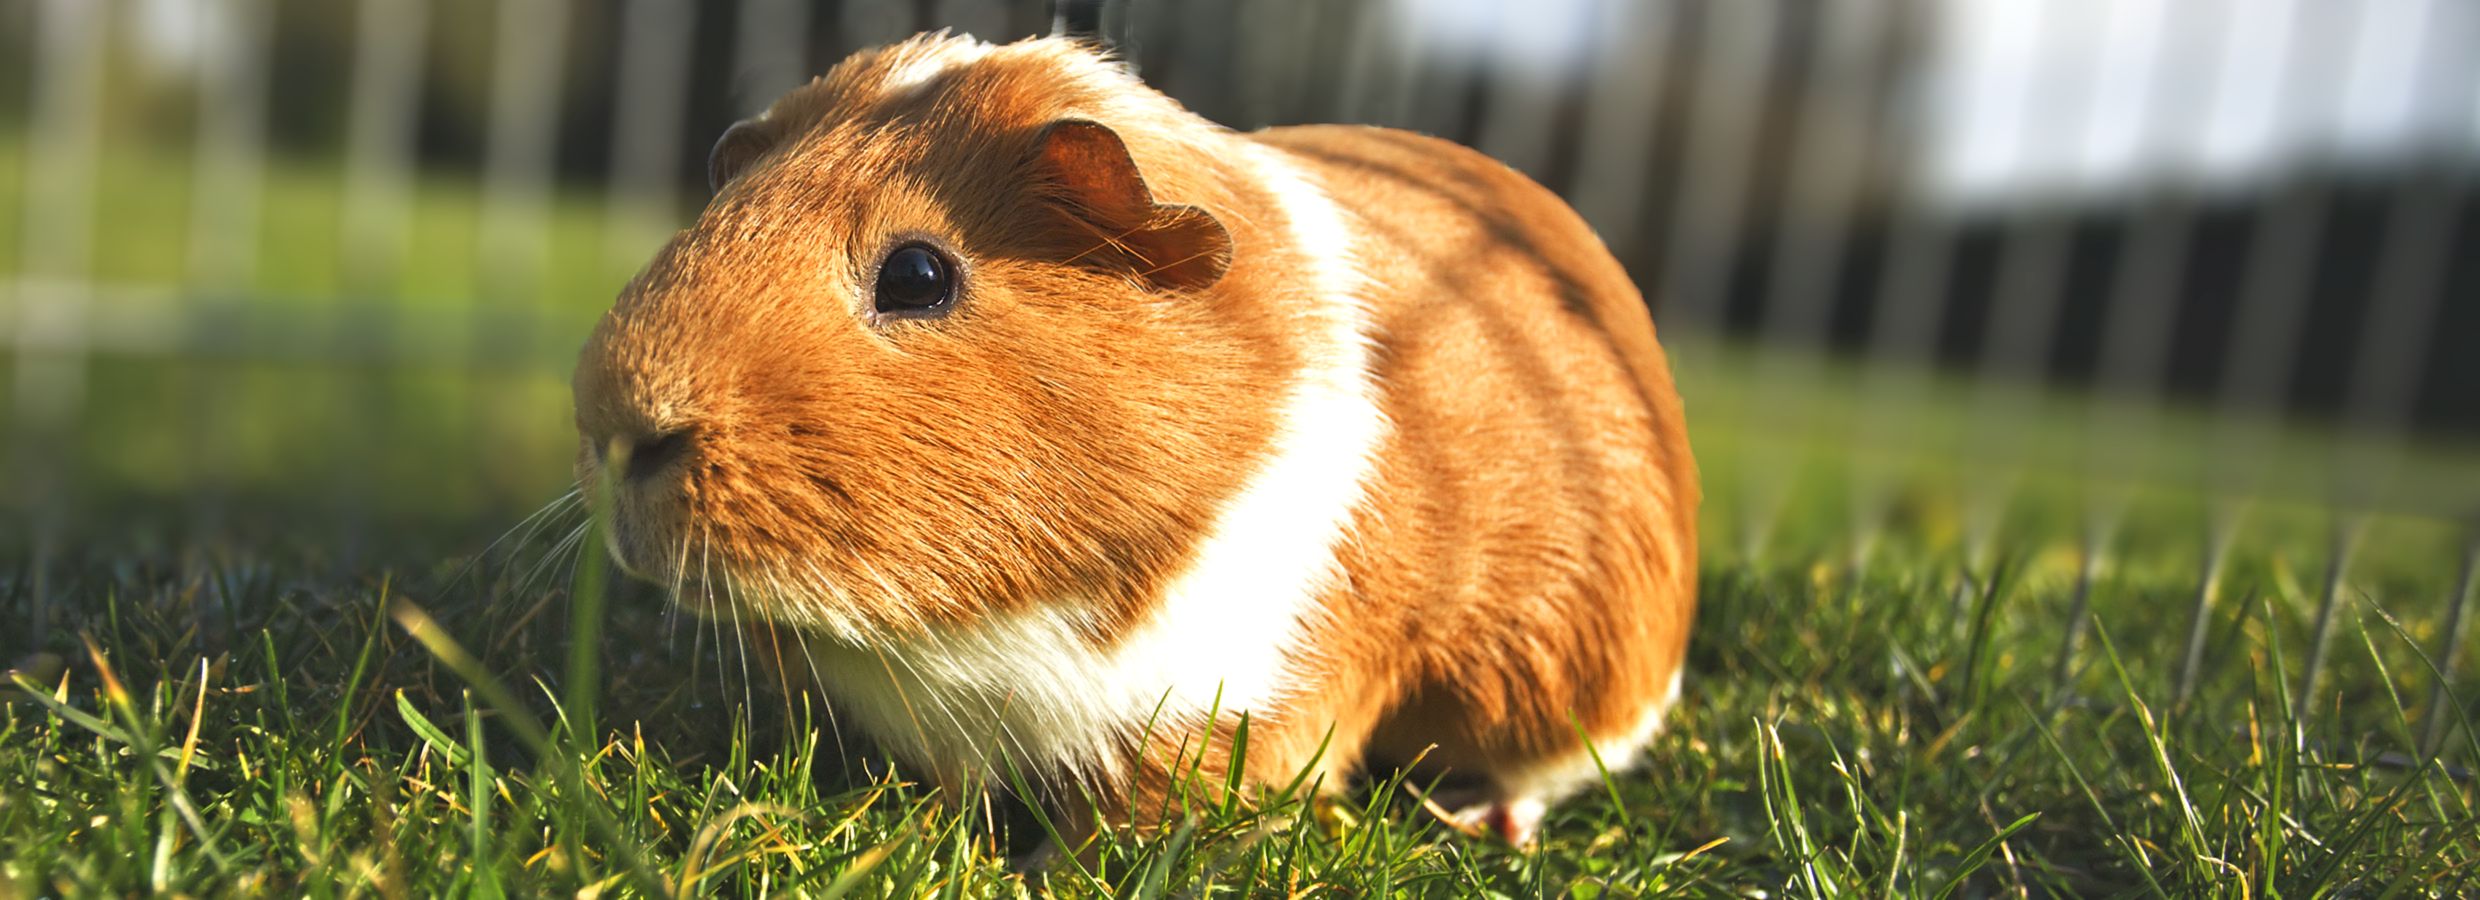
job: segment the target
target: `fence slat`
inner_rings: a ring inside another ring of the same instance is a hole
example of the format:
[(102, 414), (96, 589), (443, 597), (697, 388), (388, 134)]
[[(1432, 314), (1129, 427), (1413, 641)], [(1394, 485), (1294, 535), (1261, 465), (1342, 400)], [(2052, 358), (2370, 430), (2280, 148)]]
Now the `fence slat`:
[(1814, 351), (1822, 351), (1862, 195), (1880, 171), (1884, 138), (1879, 127), (1890, 112), (1890, 51), (1894, 39), (1883, 31), (1894, 24), (1892, 8), (1882, 0), (1856, 0), (1821, 5), (1811, 23), (1806, 75), (1792, 103), (1789, 161), (1773, 245), (1760, 336), (1768, 343), (1811, 354), (1797, 358), (1815, 360)]
[(344, 288), (367, 308), (397, 294), (411, 216), (417, 119), (422, 91), (422, 55), (430, 18), (429, 0), (362, 0), (358, 5), (348, 109), (341, 219)]
[(2472, 533), (2466, 550), (2460, 576), (2447, 600), (2444, 623), (2440, 630), (2438, 647), (2433, 656), (2439, 669), (2425, 714), (2421, 747), (2425, 753), (2441, 753), (2450, 723), (2462, 717), (2449, 706), (2454, 702), (2452, 687), (2463, 657), (2476, 579), (2480, 579), (2480, 522), (2469, 527)]
[(1772, 349), (1751, 368), (1756, 391), (1750, 410), (1770, 438), (1747, 448), (1752, 464), (1741, 495), (1743, 541), (1752, 557), (1761, 556), (1808, 457), (1818, 445), (1818, 422), (1803, 397), (1834, 388), (1825, 377), (1827, 333), (1862, 195), (1879, 173), (1883, 135), (1875, 123), (1892, 93), (1888, 58), (1895, 10), (1886, 2), (1853, 2), (1791, 7), (1795, 30), (1806, 33), (1797, 84), (1788, 92), (1787, 123), (1779, 140), (1788, 148), (1776, 198), (1758, 341)]
[[(2240, 305), (2249, 312), (2234, 322), (2219, 383), (2220, 426), (2215, 456), (2224, 461), (2208, 473), (2219, 493), (2236, 494), (2256, 485), (2264, 458), (2263, 433), (2258, 427), (2287, 388), (2309, 298), (2308, 289), (2327, 215), (2327, 189), (2318, 181), (2284, 185), (2252, 223), (2239, 287)], [(2281, 104), (2291, 99), (2253, 77), (2248, 90), (2225, 107), (2231, 132), (2270, 136)], [(2260, 21), (2267, 32), (2259, 39), (2273, 46), (2273, 57), (2287, 61), (2324, 49), (2293, 34), (2299, 9), (2286, 3), (2282, 9), (2264, 11)]]
[(67, 436), (85, 401), (87, 291), (95, 220), (97, 162), (102, 146), (102, 96), (105, 66), (106, 6), (81, 0), (46, 0), (35, 12), (37, 23), (30, 117), (33, 134), (27, 166), (20, 235), (22, 275), (8, 293), (15, 344), (11, 413), (12, 471), (31, 519), (29, 637), (35, 647), (49, 640), (53, 587), (49, 576), (76, 456), (63, 452)]
[(606, 189), (605, 255), (614, 260), (631, 261), (641, 258), (674, 217), (684, 129), (687, 120), (694, 17), (690, 0), (629, 0), (623, 11), (616, 59), (610, 174)]
[(1612, 251), (1623, 259), (1631, 258), (1642, 233), (1645, 201), (1652, 182), (1646, 160), (1652, 156), (1658, 135), (1666, 65), (1662, 50), (1670, 44), (1670, 30), (1678, 16), (1677, 5), (1609, 0), (1596, 5), (1597, 61), (1587, 89), (1586, 109), (1571, 201)]
[(1548, 178), (1563, 93), (1568, 83), (1578, 77), (1575, 54), (1556, 55), (1560, 48), (1586, 45), (1588, 17), (1561, 12), (1579, 4), (1530, 5), (1509, 3), (1498, 6), (1496, 37), (1482, 53), (1481, 62), (1492, 73), (1483, 92), (1483, 107), (1488, 113), (1477, 131), (1475, 147), (1503, 163), (1538, 180)]
[(96, 183), (102, 140), (102, 107), (108, 6), (88, 0), (45, 0), (36, 12), (39, 36), (34, 45), (31, 142), (20, 231), (22, 275), (15, 286), (13, 326), (16, 348), (12, 412), (20, 421), (20, 455), (49, 456), (43, 447), (79, 411), (85, 394), (86, 302), (96, 224)]
[[(808, 43), (812, 22), (810, 4), (801, 0), (742, 0), (738, 7), (733, 56), (736, 66), (731, 83), (735, 110), (740, 117), (753, 116), (765, 110), (779, 95), (809, 79)], [(852, 11), (857, 7), (870, 7), (883, 13), (873, 27), (889, 27), (902, 33), (911, 29), (909, 9), (904, 11), (900, 21), (893, 15), (895, 4), (845, 4), (847, 34), (853, 30)], [(864, 35), (861, 43), (884, 42)]]
[(504, 300), (539, 299), (549, 251), (546, 239), (559, 120), (558, 113), (569, 25), (567, 0), (508, 0), (500, 5), (495, 31), (484, 180), (478, 296)]
[(1414, 54), (1406, 51), (1405, 37), (1394, 28), (1395, 16), (1387, 3), (1371, 2), (1358, 5), (1348, 25), (1351, 31), (1337, 85), (1335, 110), (1339, 120), (1388, 125), (1400, 125), (1409, 105), (1409, 96), (1414, 76)]
[(1709, 2), (1701, 4), (1698, 74), (1686, 121), (1694, 122), (1679, 175), (1680, 190), (1670, 218), (1656, 307), (1679, 334), (1710, 335), (1719, 330), (1730, 283), (1730, 257), (1746, 218), (1761, 111), (1775, 75), (1773, 48), (1777, 39), (1781, 4), (1773, 0), (1750, 2)]
[[(2344, 407), (2361, 437), (2339, 461), (2341, 502), (2372, 506), (2384, 499), (2387, 476), (2395, 470), (2420, 391), (2419, 377), (2430, 351), (2430, 335), (2441, 312), (2460, 202), (2474, 182), (2470, 165), (2456, 166), (2442, 150), (2424, 147), (2410, 176), (2402, 179), (2389, 199), (2377, 264), (2371, 281), (2369, 310), (2355, 347)], [(2480, 88), (2470, 83), (2440, 84), (2413, 83), (2408, 90), (2378, 92), (2363, 84), (2355, 103), (2383, 109), (2399, 120), (2424, 93), (2442, 92), (2468, 115), (2463, 128), (2480, 136)], [(2404, 24), (2411, 34), (2396, 36), (2434, 53), (2435, 33), (2426, 27), (2428, 8), (2424, 3)], [(2400, 54), (2394, 58), (2408, 72), (2419, 73), (2419, 54)]]
[(260, 235), (259, 226), (267, 108), (267, 35), (271, 22), (266, 0), (202, 0), (198, 15), (220, 17), (225, 25), (203, 31), (217, 42), (201, 51), (199, 81), (200, 106), (191, 211), (189, 277), (192, 284), (209, 292), (225, 294), (248, 288), (255, 279)]

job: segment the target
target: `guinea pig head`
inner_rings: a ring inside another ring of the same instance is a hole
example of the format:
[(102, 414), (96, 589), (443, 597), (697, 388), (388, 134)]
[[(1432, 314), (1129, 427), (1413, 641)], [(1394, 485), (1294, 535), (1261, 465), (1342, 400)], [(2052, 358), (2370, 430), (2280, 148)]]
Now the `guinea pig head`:
[(1213, 212), (1158, 197), (1119, 131), (1034, 100), (1043, 86), (1020, 72), (947, 72), (942, 90), (888, 90), (848, 64), (729, 133), (714, 155), (717, 197), (620, 295), (585, 345), (573, 381), (582, 486), (609, 485), (608, 550), (631, 574), (672, 587), (676, 601), (700, 613), (787, 623), (855, 642), (989, 616), (1034, 603), (1082, 603), (1099, 624), (1133, 613), (1180, 564), (1222, 499), (1240, 488), (1273, 423), (1261, 311), (1226, 294), (1233, 239)]

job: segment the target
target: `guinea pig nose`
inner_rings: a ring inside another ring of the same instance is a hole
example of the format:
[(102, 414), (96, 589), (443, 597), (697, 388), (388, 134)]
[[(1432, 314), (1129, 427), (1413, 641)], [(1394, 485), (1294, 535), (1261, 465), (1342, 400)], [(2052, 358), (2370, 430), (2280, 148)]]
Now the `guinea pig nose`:
[(644, 480), (669, 468), (673, 462), (685, 456), (693, 444), (693, 429), (678, 428), (652, 434), (615, 438), (614, 443), (625, 446), (626, 464), (625, 476), (630, 480)]

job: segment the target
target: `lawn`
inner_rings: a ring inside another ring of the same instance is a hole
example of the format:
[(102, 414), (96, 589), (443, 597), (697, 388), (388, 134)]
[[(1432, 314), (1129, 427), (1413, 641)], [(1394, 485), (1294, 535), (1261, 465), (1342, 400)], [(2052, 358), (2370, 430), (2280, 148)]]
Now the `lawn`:
[[(1161, 832), (1114, 834), (1093, 868), (1012, 869), (1039, 822), (959, 813), (830, 728), (831, 711), (776, 690), (716, 628), (667, 615), (655, 591), (606, 578), (574, 505), (525, 519), (566, 488), (567, 408), (556, 351), (480, 367), (454, 341), (440, 359), (97, 351), (49, 507), (16, 504), (0, 534), (0, 659), (15, 671), (0, 700), (0, 897), (137, 893), (912, 896), (1561, 895), (2462, 895), (2480, 892), (2480, 662), (2467, 650), (2442, 707), (2430, 698), (2480, 496), (2480, 454), (2467, 444), (2388, 446), (2293, 426), (2224, 428), (2184, 407), (2151, 410), (1944, 377), (1889, 376), (1729, 347), (1682, 345), (1679, 364), (1708, 490), (1701, 602), (1685, 704), (1641, 766), (1554, 810), (1542, 845), (1524, 851), (1456, 834), (1383, 779), (1326, 800), (1181, 810)], [(451, 185), (417, 199), (410, 227), (421, 259), (384, 306), (404, 322), (469, 323), (473, 189)], [(547, 269), (541, 347), (566, 346), (617, 277), (593, 260)], [(270, 245), (259, 288), (278, 298), (339, 294), (341, 275), (290, 256), (332, 257), (332, 227)], [(247, 321), (245, 348), (309, 345), (352, 332), (329, 312), (275, 300)], [(270, 221), (292, 222), (333, 201), (333, 175), (277, 173), (269, 186)], [(548, 216), (558, 260), (603, 253), (595, 220), (563, 199)], [(105, 281), (178, 277), (147, 260), (180, 259), (177, 234), (159, 249), (95, 261)], [(2345, 562), (2316, 691), (2298, 695), (2330, 571)], [(2182, 685), (2199, 579), (2217, 574), (2193, 684)], [(128, 203), (180, 192), (139, 161), (129, 164)]]
[[(1935, 461), (1853, 467), (1855, 453), (1787, 452), (1720, 414), (1699, 437), (1715, 489), (1688, 701), (1642, 767), (1555, 811), (1543, 845), (1527, 852), (1457, 835), (1385, 784), (1362, 785), (1339, 800), (1191, 810), (1164, 833), (1116, 835), (1097, 869), (1018, 875), (1006, 856), (1037, 823), (958, 814), (826, 728), (827, 711), (776, 691), (708, 627), (667, 617), (650, 590), (605, 582), (596, 556), (563, 541), (582, 513), (526, 528), (468, 567), (512, 517), (451, 524), (363, 522), (355, 540), (309, 538), (287, 511), (201, 513), (139, 501), (101, 504), (76, 525), (87, 538), (14, 555), (0, 581), (0, 619), (49, 626), (5, 639), (20, 678), (0, 717), (0, 892), (22, 896), (135, 892), (426, 895), (445, 891), (977, 896), (1048, 889), (1063, 895), (1458, 894), (1613, 896), (1795, 894), (2463, 894), (2480, 888), (2480, 820), (2469, 715), (2480, 684), (2466, 666), (2441, 728), (2443, 757), (2425, 756), (2433, 653), (2466, 538), (2451, 522), (2406, 515), (2363, 520), (2319, 693), (2292, 715), (2334, 522), (2321, 506), (2272, 498), (2240, 506), (2195, 688), (2182, 702), (2177, 685), (2209, 511), (2193, 493), (2140, 485), (2113, 492), (2123, 510), (2090, 588), (2088, 627), (2058, 680), (2093, 478), (2034, 461), (1999, 479)], [(1973, 483), (2009, 485), (1985, 550), (1973, 549)], [(1853, 495), (1887, 497), (1865, 550), (1855, 544)], [(1761, 478), (1748, 461), (1793, 459), (1796, 478)], [(1863, 470), (1885, 479), (1883, 491), (1854, 491)]]

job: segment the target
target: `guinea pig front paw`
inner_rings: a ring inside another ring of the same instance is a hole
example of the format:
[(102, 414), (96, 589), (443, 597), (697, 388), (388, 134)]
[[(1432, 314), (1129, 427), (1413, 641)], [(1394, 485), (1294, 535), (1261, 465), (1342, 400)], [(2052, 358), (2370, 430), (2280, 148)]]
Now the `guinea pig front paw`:
[(1494, 835), (1511, 846), (1521, 849), (1530, 849), (1534, 844), (1549, 804), (1539, 797), (1524, 796), (1520, 797), (1502, 797), (1454, 807), (1444, 816), (1449, 824), (1468, 836)]
[(1044, 838), (1033, 850), (1008, 858), (1008, 871), (1033, 879), (1048, 873), (1064, 856), (1057, 841)]

